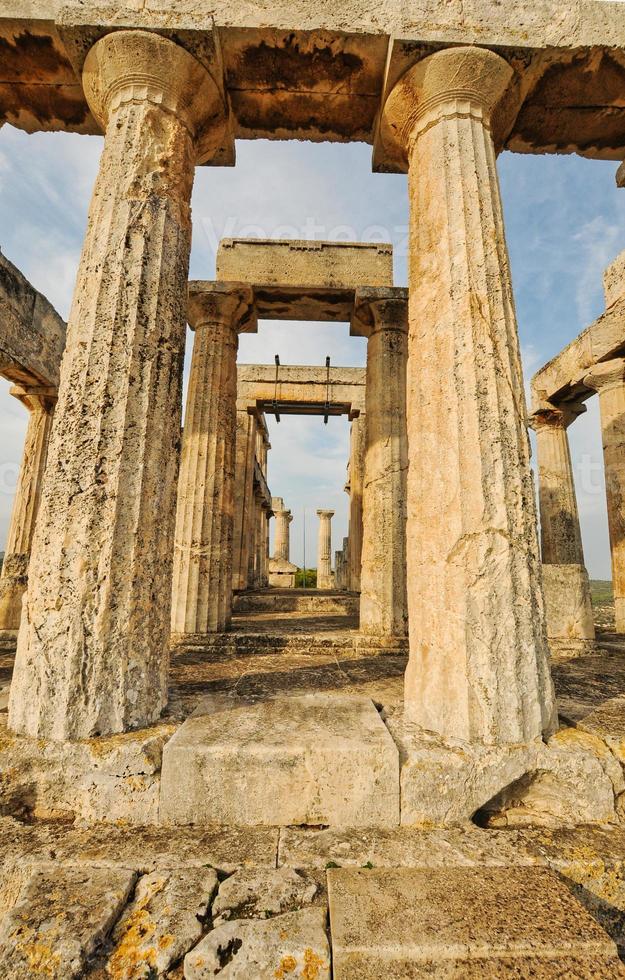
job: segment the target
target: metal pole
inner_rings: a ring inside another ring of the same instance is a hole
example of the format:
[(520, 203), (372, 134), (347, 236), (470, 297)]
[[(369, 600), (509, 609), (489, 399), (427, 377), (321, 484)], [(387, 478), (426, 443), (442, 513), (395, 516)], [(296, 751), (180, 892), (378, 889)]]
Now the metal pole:
[(306, 588), (307, 586), (306, 569), (306, 507), (303, 510), (303, 587)]

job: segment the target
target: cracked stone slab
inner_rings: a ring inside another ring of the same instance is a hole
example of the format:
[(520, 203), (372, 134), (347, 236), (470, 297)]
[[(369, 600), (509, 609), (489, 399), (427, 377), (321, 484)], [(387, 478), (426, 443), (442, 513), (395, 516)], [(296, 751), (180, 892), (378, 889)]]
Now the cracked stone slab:
[(318, 883), (312, 876), (287, 868), (281, 868), (276, 870), (238, 871), (221, 884), (212, 908), (213, 923), (217, 926), (229, 920), (251, 918), (266, 918), (283, 913), (297, 910), (312, 903), (321, 893)]
[(266, 919), (246, 919), (227, 922), (212, 931), (184, 958), (184, 980), (207, 980), (218, 977), (228, 980), (286, 980), (302, 976), (310, 980), (330, 980), (330, 948), (326, 932), (327, 912), (326, 908), (312, 907)]
[(393, 826), (399, 823), (399, 752), (371, 700), (355, 696), (312, 694), (293, 697), (280, 697), (256, 704), (239, 706), (188, 719), (166, 745), (163, 755), (160, 813), (161, 822), (168, 825), (218, 823), (242, 826), (273, 825)]
[(103, 943), (128, 899), (136, 878), (134, 871), (127, 869), (100, 869), (76, 867), (35, 871), (22, 891), (19, 902), (7, 912), (0, 926), (0, 976), (5, 980), (24, 980), (31, 977), (43, 976), (56, 980), (69, 980), (82, 975), (86, 962)]
[[(454, 869), (435, 870), (395, 869), (374, 870), (342, 869), (328, 871), (328, 881), (334, 977), (338, 980), (377, 980), (384, 975), (400, 978), (467, 976), (559, 977), (569, 975), (581, 978), (625, 976), (614, 943), (571, 894), (555, 874), (543, 868)], [(570, 975), (564, 971), (576, 962), (580, 971)]]
[(187, 869), (183, 871), (157, 871), (140, 878), (133, 898), (115, 927), (111, 937), (113, 948), (107, 960), (106, 971), (115, 980), (141, 980), (151, 973), (161, 977), (184, 956), (201, 938), (210, 903), (218, 884), (217, 873), (211, 868)]

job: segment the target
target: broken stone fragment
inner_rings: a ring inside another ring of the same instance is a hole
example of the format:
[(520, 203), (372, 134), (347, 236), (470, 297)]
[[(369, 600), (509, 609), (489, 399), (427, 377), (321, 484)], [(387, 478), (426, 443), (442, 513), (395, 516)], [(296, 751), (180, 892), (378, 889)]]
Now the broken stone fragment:
[(318, 892), (318, 884), (308, 875), (286, 867), (276, 870), (238, 871), (222, 883), (214, 903), (212, 912), (215, 927), (231, 919), (265, 918), (296, 910), (312, 903)]
[(326, 932), (327, 911), (323, 908), (313, 907), (263, 920), (250, 919), (227, 922), (208, 934), (197, 947), (187, 954), (184, 961), (184, 977), (188, 980), (212, 980), (216, 976), (227, 980), (288, 980), (292, 977), (305, 977), (311, 980), (330, 980), (330, 949)]
[(143, 980), (147, 976), (164, 976), (201, 937), (210, 902), (218, 883), (216, 872), (211, 868), (188, 868), (181, 871), (157, 871), (140, 878), (133, 899), (112, 933), (113, 948), (106, 965), (106, 972), (115, 980)]

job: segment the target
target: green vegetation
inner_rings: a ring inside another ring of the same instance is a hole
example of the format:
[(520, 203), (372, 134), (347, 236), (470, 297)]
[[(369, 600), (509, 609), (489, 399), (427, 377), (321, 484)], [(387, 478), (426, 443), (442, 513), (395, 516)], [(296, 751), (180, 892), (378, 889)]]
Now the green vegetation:
[(306, 569), (305, 578), (303, 569), (298, 568), (295, 578), (295, 582), (296, 588), (315, 588), (317, 584), (317, 573), (316, 569)]
[(591, 580), (590, 583), (591, 593), (591, 597), (593, 604), (602, 605), (613, 601), (612, 583), (611, 580)]

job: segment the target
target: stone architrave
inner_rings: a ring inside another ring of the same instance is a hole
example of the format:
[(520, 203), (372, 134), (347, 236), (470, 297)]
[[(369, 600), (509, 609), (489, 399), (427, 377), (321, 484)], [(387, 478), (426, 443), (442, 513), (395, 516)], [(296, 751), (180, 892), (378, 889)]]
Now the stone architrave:
[(383, 111), (382, 139), (402, 155), (409, 175), (410, 222), (410, 282), (407, 402), (409, 461), (407, 492), (407, 556), (410, 651), (405, 683), (405, 712), (409, 720), (444, 736), (491, 744), (526, 743), (553, 729), (556, 719), (546, 636), (522, 374), (490, 115), (508, 88), (514, 71), (501, 57), (483, 48), (461, 46), (438, 51), (409, 68), (393, 89)]
[(253, 482), (257, 424), (256, 415), (249, 413), (247, 405), (237, 405), (235, 479), (235, 503), (233, 559), (233, 589), (242, 590), (251, 585), (250, 572), (250, 557), (253, 553), (253, 524), (252, 517), (254, 506)]
[(406, 637), (407, 631), (406, 556), (406, 475), (408, 466), (406, 424), (407, 297), (406, 290), (365, 290), (357, 292), (356, 308), (361, 310), (360, 318), (369, 321), (366, 394), (367, 419), (363, 498), (363, 535), (361, 573), (360, 632), (389, 640)]
[(177, 635), (221, 632), (229, 627), (232, 610), (233, 544), (237, 377), (236, 368), (239, 329), (253, 302), (252, 290), (247, 287), (232, 287), (216, 284), (213, 289), (190, 289), (188, 319), (195, 332), (185, 420), (179, 481), (173, 569), (172, 632)]
[(335, 512), (331, 510), (317, 510), (317, 515), (320, 519), (318, 537), (317, 585), (317, 589), (332, 589), (334, 586), (334, 581), (331, 564), (331, 520)]
[(573, 403), (559, 406), (553, 405), (535, 412), (529, 421), (537, 435), (538, 492), (541, 526), (541, 544), (547, 632), (549, 639), (568, 644), (573, 642), (594, 640), (595, 635), (589, 581), (585, 565), (567, 431), (568, 427), (586, 408), (582, 404)]
[(350, 544), (348, 558), (349, 564), (348, 569), (349, 589), (358, 592), (361, 587), (361, 563), (363, 532), (363, 490), (366, 435), (366, 413), (362, 413), (352, 420), (350, 430), (349, 491), (350, 500), (349, 527)]
[(610, 541), (616, 632), (625, 632), (625, 359), (618, 358), (598, 363), (584, 378), (584, 385), (598, 392), (600, 409), (608, 521)]
[(57, 392), (55, 388), (19, 385), (10, 388), (10, 393), (21, 401), (30, 413), (13, 507), (0, 581), (0, 632), (7, 631), (13, 633), (19, 630), (23, 597), (27, 584), (29, 562), (33, 536), (40, 502), (42, 483)]
[(90, 108), (106, 133), (73, 300), (38, 522), (36, 527), (9, 705), (9, 725), (13, 731), (43, 738), (75, 740), (143, 727), (157, 720), (166, 705), (172, 561), (181, 418), (182, 370), (185, 340), (188, 265), (191, 236), (190, 202), (196, 159), (222, 106), (217, 86), (205, 68), (181, 46), (154, 33), (122, 29), (101, 38), (87, 54), (81, 79)]

